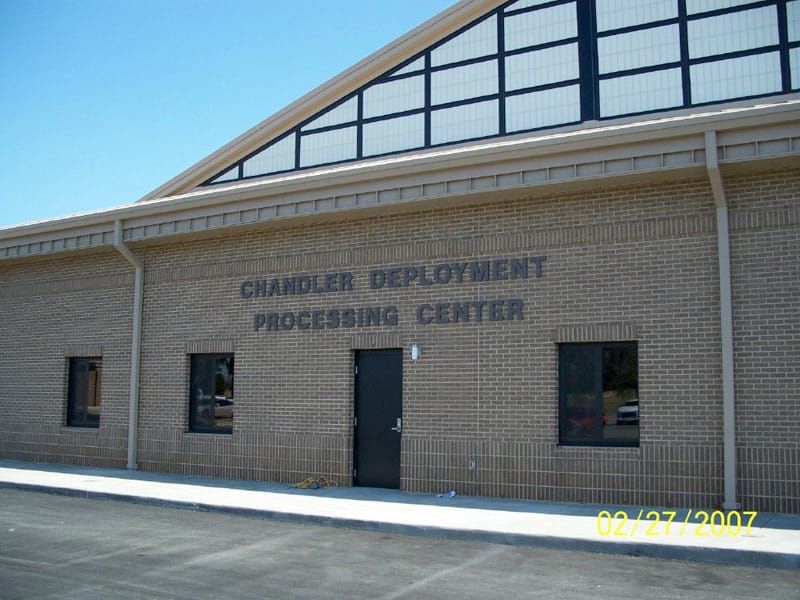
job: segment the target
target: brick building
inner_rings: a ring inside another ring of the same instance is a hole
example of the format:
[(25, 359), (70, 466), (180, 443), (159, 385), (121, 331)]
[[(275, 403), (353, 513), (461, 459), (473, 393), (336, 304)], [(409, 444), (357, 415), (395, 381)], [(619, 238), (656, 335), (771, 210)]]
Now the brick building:
[(800, 95), (800, 0), (742, 1), (464, 0), (269, 118), (138, 202), (119, 208), (0, 230), (0, 410), (0, 457), (286, 482), (321, 474), (349, 484), (553, 500), (800, 511), (800, 316)]

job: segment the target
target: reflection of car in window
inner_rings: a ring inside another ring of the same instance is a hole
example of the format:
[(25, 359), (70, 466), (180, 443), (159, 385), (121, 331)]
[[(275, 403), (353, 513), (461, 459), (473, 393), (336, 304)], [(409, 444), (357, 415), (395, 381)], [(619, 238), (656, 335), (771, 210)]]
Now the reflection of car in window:
[(626, 402), (617, 408), (617, 415), (616, 420), (617, 424), (639, 424), (639, 398), (635, 398)]
[(232, 399), (228, 399), (224, 396), (220, 395), (215, 395), (215, 405), (214, 414), (217, 419), (225, 418), (230, 419), (233, 417), (233, 406), (234, 402)]

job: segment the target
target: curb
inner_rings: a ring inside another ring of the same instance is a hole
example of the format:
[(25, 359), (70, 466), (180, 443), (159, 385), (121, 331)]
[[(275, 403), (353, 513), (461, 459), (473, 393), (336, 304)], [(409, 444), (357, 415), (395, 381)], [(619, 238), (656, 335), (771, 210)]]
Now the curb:
[(86, 491), (72, 488), (0, 481), (0, 489), (11, 489), (98, 500), (112, 500), (135, 504), (204, 512), (213, 512), (293, 523), (308, 524), (464, 541), (482, 542), (507, 545), (527, 546), (561, 550), (647, 557), (652, 558), (786, 570), (800, 570), (800, 555), (788, 553), (678, 546), (672, 545), (589, 540), (538, 535), (493, 532), (478, 530), (466, 530), (333, 517), (225, 506), (205, 503), (184, 502), (108, 492)]

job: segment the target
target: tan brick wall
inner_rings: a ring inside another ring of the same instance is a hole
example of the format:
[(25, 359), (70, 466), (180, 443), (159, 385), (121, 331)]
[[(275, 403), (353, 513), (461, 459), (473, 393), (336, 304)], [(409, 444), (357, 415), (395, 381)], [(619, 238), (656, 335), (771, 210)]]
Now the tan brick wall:
[[(353, 348), (421, 345), (424, 355), (415, 363), (404, 357), (402, 488), (427, 492), (455, 489), (459, 492), (555, 500), (715, 506), (722, 494), (722, 416), (717, 262), (713, 199), (705, 179), (642, 186), (619, 187), (583, 193), (261, 231), (235, 232), (218, 238), (153, 244), (137, 250), (146, 263), (139, 460), (143, 469), (291, 482), (320, 472), (348, 485), (352, 462)], [(80, 257), (0, 266), (0, 305), (3, 335), (16, 340), (0, 359), (0, 409), (15, 416), (1, 425), (0, 455), (32, 459), (124, 465), (131, 292), (130, 270), (113, 255)], [(725, 179), (732, 201), (735, 331), (742, 501), (749, 507), (800, 512), (798, 463), (800, 440), (788, 417), (798, 412), (796, 357), (798, 298), (798, 173), (789, 170)], [(583, 336), (639, 339), (641, 448), (570, 448), (557, 446), (557, 340)], [(543, 278), (370, 290), (366, 281), (369, 268), (546, 254)], [(189, 350), (233, 348), (236, 357), (234, 433), (228, 437), (187, 433)], [(102, 424), (95, 436), (63, 429), (66, 342), (104, 344), (104, 380)], [(397, 304), (401, 318), (398, 327), (254, 333), (253, 313), (386, 305)], [(416, 325), (413, 310), (420, 303), (519, 298), (525, 302), (525, 321)], [(354, 276), (353, 291), (274, 298), (239, 298), (239, 285), (244, 279), (350, 270)], [(25, 387), (26, 408), (16, 408), (17, 386)], [(65, 273), (70, 273), (70, 292), (60, 292)]]
[[(0, 266), (0, 332), (2, 339), (0, 362), (0, 453), (4, 457), (26, 460), (118, 467), (125, 467), (127, 433), (132, 293), (132, 281), (125, 263), (114, 250), (85, 256), (75, 255), (57, 260), (41, 260)], [(102, 415), (100, 430), (66, 428), (68, 357), (82, 354), (103, 355), (103, 368), (101, 389)]]
[(782, 177), (765, 179), (755, 174), (738, 178), (728, 184), (729, 201), (736, 217), (732, 224), (731, 250), (736, 386), (736, 414), (740, 485), (741, 494), (755, 505), (779, 511), (799, 512), (800, 508), (800, 340), (800, 234), (798, 228), (800, 178), (799, 173), (784, 173)]

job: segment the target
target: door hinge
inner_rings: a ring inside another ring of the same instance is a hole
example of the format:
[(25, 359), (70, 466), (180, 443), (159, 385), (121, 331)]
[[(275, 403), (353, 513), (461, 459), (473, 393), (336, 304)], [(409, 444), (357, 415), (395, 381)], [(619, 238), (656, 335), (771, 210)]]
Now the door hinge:
[(355, 375), (358, 375), (358, 365), (356, 365), (355, 368)]
[(356, 426), (357, 428), (358, 424), (357, 416), (354, 416), (354, 419), (353, 424), (355, 428)]
[(355, 468), (353, 468), (353, 478), (356, 479), (357, 477), (357, 469)]

